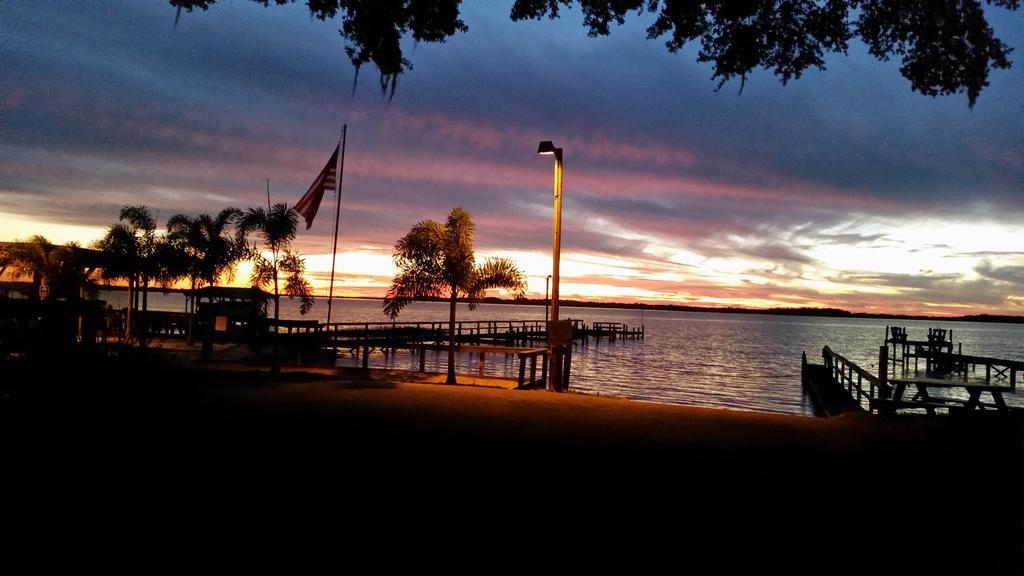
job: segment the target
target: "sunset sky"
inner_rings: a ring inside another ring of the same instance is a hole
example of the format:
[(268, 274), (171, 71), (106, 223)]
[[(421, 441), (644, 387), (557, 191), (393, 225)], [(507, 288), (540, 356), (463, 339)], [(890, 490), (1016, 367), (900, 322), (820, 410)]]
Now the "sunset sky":
[[(930, 98), (912, 92), (896, 61), (878, 62), (855, 40), (848, 56), (829, 57), (826, 71), (810, 71), (786, 86), (764, 71), (716, 91), (710, 66), (696, 62), (694, 46), (674, 55), (644, 35), (651, 16), (634, 17), (606, 38), (588, 38), (578, 10), (565, 11), (559, 21), (511, 22), (509, 2), (464, 2), (461, 16), (470, 29), (443, 44), (406, 45), (413, 69), (400, 77), (393, 101), (381, 97), (375, 69), (365, 67), (353, 94), (354, 73), (335, 22), (313, 19), (303, 4), (263, 7), (249, 1), (221, 1), (206, 12), (185, 13), (175, 28), (175, 10), (165, 2), (44, 3), (11, 1), (0, 4), (3, 35), (0, 50), (0, 242), (42, 233), (54, 242), (93, 242), (125, 204), (143, 204), (158, 212), (161, 227), (171, 215), (265, 204), (268, 177), (274, 200), (295, 204), (331, 154), (343, 123), (349, 123), (336, 283), (343, 295), (383, 295), (393, 274), (390, 248), (417, 220), (443, 218), (454, 205), (470, 209), (477, 224), (477, 256), (511, 256), (528, 272), (533, 297), (542, 297), (551, 262), (552, 159), (536, 155), (538, 141), (549, 139), (565, 149), (562, 298), (735, 306), (831, 306), (860, 311), (942, 314), (991, 313), (1024, 314), (1024, 60), (1024, 13), (988, 8), (996, 33), (1017, 50), (1013, 69), (995, 71), (973, 110), (964, 95)], [(318, 291), (327, 292), (334, 198), (326, 197), (314, 226), (297, 237)]]

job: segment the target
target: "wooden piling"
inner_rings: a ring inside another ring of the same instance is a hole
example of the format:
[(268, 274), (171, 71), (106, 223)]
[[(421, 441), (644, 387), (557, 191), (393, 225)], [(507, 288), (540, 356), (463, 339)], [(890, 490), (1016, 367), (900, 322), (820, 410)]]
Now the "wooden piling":
[(887, 345), (879, 347), (878, 374), (878, 381), (879, 393), (882, 398), (891, 398), (891, 389), (888, 383), (888, 360), (889, 350)]

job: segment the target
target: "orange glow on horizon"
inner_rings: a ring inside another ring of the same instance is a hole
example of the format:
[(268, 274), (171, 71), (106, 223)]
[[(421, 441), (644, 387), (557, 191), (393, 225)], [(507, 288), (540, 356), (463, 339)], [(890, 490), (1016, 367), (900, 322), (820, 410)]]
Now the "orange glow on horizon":
[[(972, 256), (994, 243), (1011, 246), (1019, 233), (1010, 227), (986, 223), (945, 225), (950, 237), (957, 239), (957, 246), (938, 247), (923, 243), (919, 238), (929, 238), (937, 223), (875, 220), (858, 232), (867, 236), (883, 234), (891, 241), (871, 247), (808, 243), (801, 253), (807, 259), (793, 264), (779, 263), (770, 255), (758, 256), (758, 243), (742, 238), (727, 237), (721, 241), (734, 243), (708, 256), (698, 250), (652, 234), (639, 233), (607, 223), (601, 226), (608, 233), (646, 245), (641, 254), (628, 258), (607, 254), (563, 249), (561, 299), (595, 302), (625, 302), (713, 307), (766, 308), (839, 308), (853, 312), (922, 314), (944, 316), (982, 313), (1017, 315), (1024, 313), (1024, 294), (1012, 293), (1001, 303), (973, 304), (956, 299), (957, 288), (970, 298), (972, 282), (982, 282), (986, 257)], [(390, 246), (364, 245), (340, 249), (333, 294), (340, 297), (384, 297), (395, 273)], [(104, 233), (104, 228), (32, 221), (22, 216), (0, 213), (5, 242), (41, 233), (57, 244), (73, 240), (87, 247)], [(476, 253), (478, 261), (495, 256), (513, 259), (526, 274), (529, 299), (543, 299), (547, 274), (551, 273), (550, 253), (542, 250), (480, 250)], [(324, 297), (329, 292), (330, 254), (306, 254), (307, 274), (317, 296)], [(251, 264), (243, 263), (236, 268), (233, 278), (222, 278), (221, 285), (248, 286)], [(1003, 266), (1024, 265), (1024, 257), (1011, 252), (999, 262)], [(887, 283), (889, 277), (907, 280), (905, 285)], [(188, 281), (178, 281), (172, 288), (188, 289)], [(9, 270), (0, 280), (13, 280)], [(930, 291), (916, 286), (935, 286)], [(496, 291), (491, 296), (509, 297)]]

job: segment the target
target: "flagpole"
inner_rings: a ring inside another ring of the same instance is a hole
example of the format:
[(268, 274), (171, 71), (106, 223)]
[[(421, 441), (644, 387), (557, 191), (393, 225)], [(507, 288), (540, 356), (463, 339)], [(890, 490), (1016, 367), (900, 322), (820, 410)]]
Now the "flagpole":
[(338, 234), (340, 217), (340, 196), (342, 185), (344, 167), (346, 136), (347, 138), (347, 123), (343, 125), (341, 140), (341, 155), (339, 161), (339, 166), (337, 172), (336, 203), (336, 218), (334, 230), (332, 253), (332, 264), (330, 280), (328, 305), (326, 322), (329, 324), (331, 320), (331, 314), (333, 299), (333, 287), (335, 272), (335, 266)]

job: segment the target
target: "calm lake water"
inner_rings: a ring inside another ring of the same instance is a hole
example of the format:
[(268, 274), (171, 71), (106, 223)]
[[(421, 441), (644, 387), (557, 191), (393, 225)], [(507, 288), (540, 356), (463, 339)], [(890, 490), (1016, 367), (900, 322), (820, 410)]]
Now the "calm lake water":
[[(954, 345), (962, 343), (964, 353), (1024, 361), (1024, 325), (930, 321), (855, 319), (654, 311), (564, 307), (560, 311), (562, 318), (615, 322), (646, 326), (645, 340), (620, 340), (576, 347), (573, 358), (571, 388), (576, 391), (663, 403), (807, 415), (814, 413), (808, 398), (804, 395), (799, 380), (801, 352), (806, 351), (810, 362), (821, 363), (820, 349), (826, 345), (873, 373), (877, 368), (878, 347), (883, 343), (886, 324), (906, 326), (911, 339), (924, 339), (930, 326), (951, 329)], [(495, 320), (544, 319), (544, 307), (528, 305), (483, 305), (472, 312), (462, 303), (457, 312), (459, 320)], [(381, 301), (342, 299), (333, 304), (332, 320), (338, 322), (379, 322), (388, 320), (381, 311)], [(402, 312), (399, 321), (447, 321), (448, 309), (444, 303), (415, 303)], [(410, 353), (400, 352), (394, 355), (371, 354), (370, 366), (416, 370), (418, 362)], [(517, 377), (518, 360), (488, 357), (486, 374)], [(182, 294), (151, 294), (151, 310), (185, 310)], [(427, 354), (427, 371), (444, 372), (447, 358), (444, 352)], [(282, 300), (281, 318), (300, 318), (296, 301)], [(457, 361), (459, 372), (476, 373), (476, 359), (463, 354)], [(125, 292), (105, 291), (99, 296), (117, 307), (125, 305)], [(326, 300), (320, 298), (306, 319), (326, 320)], [(1004, 395), (1010, 405), (1024, 406), (1024, 391)], [(359, 360), (354, 356), (340, 356), (338, 365), (357, 366)]]

